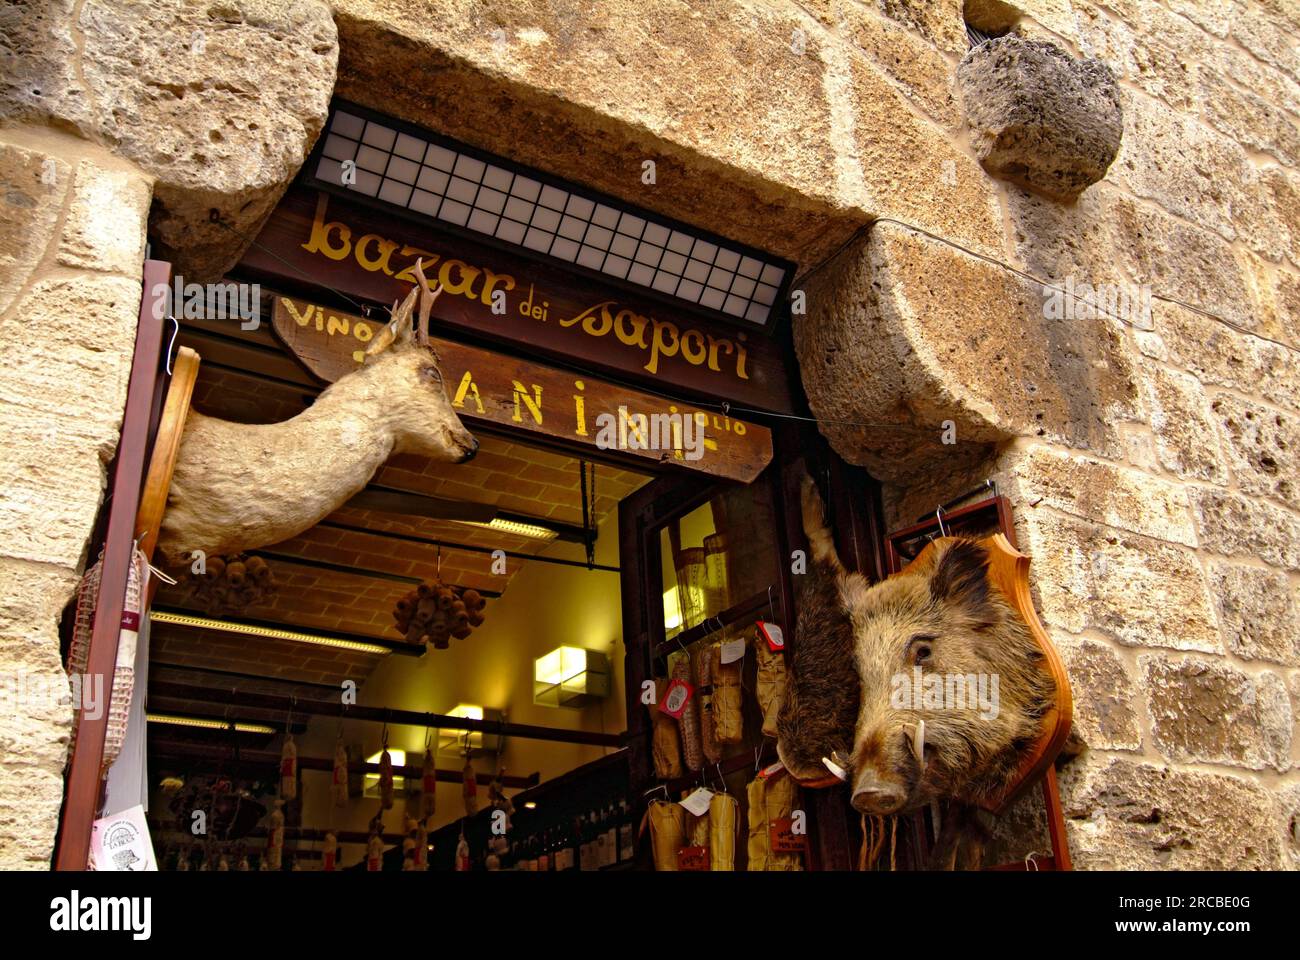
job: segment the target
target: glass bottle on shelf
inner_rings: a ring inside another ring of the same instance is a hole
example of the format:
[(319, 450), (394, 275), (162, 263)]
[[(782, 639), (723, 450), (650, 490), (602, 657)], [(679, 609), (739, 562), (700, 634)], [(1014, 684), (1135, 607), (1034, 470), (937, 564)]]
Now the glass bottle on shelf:
[(634, 842), (635, 834), (633, 828), (631, 813), (626, 799), (621, 799), (619, 805), (620, 815), (618, 833), (619, 840), (618, 861), (622, 863), (631, 862), (634, 858), (635, 847)]
[(605, 832), (606, 854), (603, 866), (609, 866), (615, 864), (618, 858), (618, 842), (616, 809), (612, 803), (607, 808), (604, 822)]

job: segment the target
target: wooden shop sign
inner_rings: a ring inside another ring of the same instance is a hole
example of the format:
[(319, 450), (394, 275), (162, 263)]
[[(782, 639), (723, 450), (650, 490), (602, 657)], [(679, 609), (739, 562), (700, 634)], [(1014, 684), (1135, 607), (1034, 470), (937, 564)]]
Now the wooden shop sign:
[(305, 279), (343, 293), (387, 305), (405, 296), (414, 282), (413, 266), (422, 257), (428, 279), (445, 290), (435, 309), (435, 321), (448, 328), (575, 362), (674, 393), (681, 391), (712, 400), (782, 412), (792, 412), (785, 363), (777, 341), (690, 315), (667, 315), (668, 308), (581, 276), (388, 215), (331, 195), (298, 189), (285, 196), (242, 261), (246, 268), (300, 285)]
[[(439, 356), (443, 382), (457, 412), (472, 429), (475, 422), (541, 435), (599, 449), (672, 464), (714, 476), (750, 483), (773, 458), (771, 432), (765, 427), (644, 392), (445, 339), (430, 338)], [(274, 297), (273, 325), (277, 334), (314, 376), (332, 382), (362, 366), (366, 345), (383, 326), (383, 318), (368, 319), (279, 294)]]

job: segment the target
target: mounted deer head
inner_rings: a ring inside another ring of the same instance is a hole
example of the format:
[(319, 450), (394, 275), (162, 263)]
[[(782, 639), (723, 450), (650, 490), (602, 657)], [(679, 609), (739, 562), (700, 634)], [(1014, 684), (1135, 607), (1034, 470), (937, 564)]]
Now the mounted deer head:
[(229, 554), (286, 540), (315, 525), (365, 487), (375, 472), (394, 452), (414, 453), (445, 462), (462, 463), (474, 457), (479, 444), (462, 424), (449, 399), (428, 333), (431, 311), (441, 289), (431, 290), (420, 264), (416, 264), (417, 286), (392, 311), (392, 320), (372, 340), (363, 366), (343, 377), (322, 392), (310, 408), (286, 422), (262, 425), (235, 424), (191, 411), (186, 423), (158, 545), (170, 562), (188, 562), (194, 550), (211, 555)]
[(444, 387), (437, 353), (430, 343), (428, 332), (432, 309), (442, 290), (441, 285), (431, 290), (419, 260), (414, 270), (418, 283), (400, 304), (394, 302), (391, 321), (380, 330), (367, 349), (365, 370), (376, 371), (373, 375), (378, 379), (381, 368), (384, 381), (392, 380), (390, 402), (395, 402), (399, 416), (391, 423), (394, 434), (394, 452), (414, 453), (452, 462), (466, 462), (477, 453), (478, 443), (461, 424)]

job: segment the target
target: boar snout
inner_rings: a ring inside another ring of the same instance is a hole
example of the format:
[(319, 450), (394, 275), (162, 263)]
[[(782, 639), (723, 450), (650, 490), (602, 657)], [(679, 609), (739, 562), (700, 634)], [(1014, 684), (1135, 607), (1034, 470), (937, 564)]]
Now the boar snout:
[(894, 813), (901, 809), (907, 798), (907, 791), (904, 785), (899, 781), (882, 777), (877, 770), (867, 766), (860, 769), (855, 778), (851, 801), (852, 807), (862, 813), (873, 815), (885, 815)]

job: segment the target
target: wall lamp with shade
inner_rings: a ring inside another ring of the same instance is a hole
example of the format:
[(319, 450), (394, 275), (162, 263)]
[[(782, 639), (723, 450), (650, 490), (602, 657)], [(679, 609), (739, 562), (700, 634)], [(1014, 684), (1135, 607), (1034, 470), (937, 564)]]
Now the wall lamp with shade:
[(562, 646), (535, 660), (534, 676), (534, 703), (543, 706), (580, 708), (607, 697), (610, 691), (610, 674), (608, 658), (600, 652), (577, 647)]

